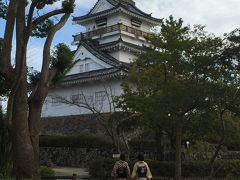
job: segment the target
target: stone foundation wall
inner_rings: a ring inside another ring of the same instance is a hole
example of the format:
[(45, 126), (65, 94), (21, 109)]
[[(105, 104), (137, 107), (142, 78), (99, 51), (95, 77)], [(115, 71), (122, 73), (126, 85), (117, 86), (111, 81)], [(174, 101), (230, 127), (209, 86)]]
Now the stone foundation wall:
[(87, 167), (87, 164), (92, 160), (99, 156), (104, 157), (112, 157), (113, 151), (112, 149), (106, 150), (93, 149), (83, 148), (78, 148), (58, 147), (41, 147), (40, 150), (40, 161), (41, 165), (54, 166), (60, 166), (79, 167)]
[(48, 135), (52, 136), (61, 135), (70, 135), (74, 136), (75, 135), (85, 134), (104, 135), (104, 131), (103, 127), (99, 124), (99, 122), (95, 117), (95, 116), (90, 114), (88, 115), (78, 115), (70, 116), (56, 117), (52, 117), (42, 118), (41, 121), (41, 135)]

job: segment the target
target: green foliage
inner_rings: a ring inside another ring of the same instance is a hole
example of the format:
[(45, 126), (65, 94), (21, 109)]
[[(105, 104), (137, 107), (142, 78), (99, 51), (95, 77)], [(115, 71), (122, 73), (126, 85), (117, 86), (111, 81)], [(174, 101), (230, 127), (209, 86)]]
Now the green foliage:
[(6, 1), (2, 0), (0, 0), (0, 18), (5, 19), (6, 19), (7, 7)]
[[(126, 113), (139, 115), (133, 119), (135, 126), (147, 126), (157, 132), (163, 131), (167, 133), (171, 139), (178, 120), (182, 118), (184, 127), (184, 138), (193, 142), (200, 140), (217, 143), (221, 140), (224, 133), (226, 138), (225, 143), (231, 142), (230, 137), (239, 137), (236, 126), (230, 124), (234, 124), (232, 116), (240, 116), (240, 94), (239, 87), (240, 81), (239, 72), (240, 32), (236, 30), (222, 38), (209, 34), (204, 30), (204, 26), (197, 25), (192, 28), (183, 25), (182, 19), (176, 20), (170, 16), (170, 18), (163, 21), (160, 28), (160, 33), (151, 35), (147, 38), (151, 45), (150, 47), (145, 47), (145, 52), (138, 57), (133, 64), (130, 70), (130, 78), (137, 87), (133, 88), (127, 84), (123, 84), (124, 93), (119, 99), (119, 105)], [(219, 112), (224, 112), (223, 119), (226, 127), (224, 128), (219, 117)]]
[[(218, 130), (221, 129), (219, 121), (216, 113), (208, 112), (201, 113), (197, 112), (193, 113), (195, 114), (190, 114), (188, 119), (185, 122), (184, 127), (185, 125), (184, 132), (184, 139), (190, 141), (192, 145), (193, 144), (198, 141), (203, 141), (215, 144), (218, 142), (221, 137), (222, 132)], [(224, 144), (227, 148), (229, 150), (234, 150), (236, 151), (240, 149), (240, 124), (239, 117), (236, 116), (230, 113), (225, 116), (225, 124), (226, 128), (225, 133), (225, 139)]]
[(52, 69), (56, 69), (58, 70), (56, 75), (54, 79), (53, 80), (54, 83), (59, 83), (64, 76), (67, 72), (72, 66), (73, 64), (72, 60), (73, 56), (73, 53), (68, 46), (63, 43), (59, 43), (59, 44), (55, 46), (55, 48), (52, 53), (51, 63), (51, 67)]
[(63, 10), (64, 8), (68, 13), (72, 13), (74, 10), (75, 6), (73, 2), (70, 2), (66, 0), (64, 0), (62, 3)]
[(39, 71), (33, 70), (33, 68), (28, 68), (28, 74), (29, 82), (30, 84), (35, 86), (36, 84), (37, 86), (37, 82), (38, 83), (40, 79), (40, 75), (41, 75)]
[(46, 19), (45, 21), (37, 25), (32, 31), (32, 36), (35, 37), (39, 38), (43, 38), (47, 37), (48, 33), (52, 27), (53, 27), (54, 23), (51, 19)]
[(110, 178), (111, 176), (111, 172), (114, 164), (114, 160), (112, 159), (107, 158), (103, 158), (97, 157), (99, 158), (95, 158), (89, 165), (89, 173), (91, 177), (96, 178), (100, 180), (105, 180)]
[(9, 92), (9, 88), (6, 83), (3, 77), (0, 75), (0, 96), (4, 96), (5, 95)]
[(40, 173), (41, 177), (50, 177), (55, 176), (55, 172), (49, 167), (41, 166), (40, 169)]
[[(51, 5), (55, 2), (60, 1), (58, 0), (43, 0), (45, 1), (40, 1), (38, 2), (36, 7), (38, 8), (36, 9), (42, 9), (47, 5)], [(32, 0), (32, 2), (37, 1), (39, 0)]]
[(203, 31), (203, 27), (196, 25), (192, 31), (189, 26), (183, 26), (183, 22), (181, 19), (175, 20), (171, 17), (163, 22), (162, 21), (160, 33), (151, 35), (148, 39), (152, 46), (145, 48), (145, 53), (142, 53), (134, 63), (130, 71), (130, 78), (136, 85), (136, 89), (133, 89), (127, 85), (123, 86), (124, 90), (124, 94), (119, 104), (124, 111), (132, 113), (138, 113), (142, 116), (138, 117), (139, 124), (144, 124), (150, 127), (156, 131), (163, 130), (168, 131), (174, 127), (176, 121), (181, 117), (187, 118), (186, 114), (192, 111), (199, 106), (205, 106), (204, 97), (205, 84), (206, 79), (205, 74), (209, 72), (205, 69), (215, 69), (213, 62), (216, 58), (211, 54), (215, 53), (221, 44), (219, 39), (209, 35)]
[(0, 158), (0, 177), (5, 177), (9, 176), (12, 172), (12, 148), (11, 143), (10, 132), (8, 128), (8, 126), (4, 118), (4, 113), (3, 115), (1, 104), (0, 107)]

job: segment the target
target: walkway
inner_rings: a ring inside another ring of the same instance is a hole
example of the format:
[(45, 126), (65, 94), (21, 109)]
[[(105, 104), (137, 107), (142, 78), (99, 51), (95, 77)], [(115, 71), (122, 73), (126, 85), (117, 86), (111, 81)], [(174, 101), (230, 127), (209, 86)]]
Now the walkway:
[(53, 167), (55, 168), (51, 168), (55, 171), (55, 175), (58, 176), (71, 176), (73, 174), (77, 174), (77, 180), (81, 180), (88, 179), (89, 175), (87, 169), (83, 168), (78, 168), (62, 167)]

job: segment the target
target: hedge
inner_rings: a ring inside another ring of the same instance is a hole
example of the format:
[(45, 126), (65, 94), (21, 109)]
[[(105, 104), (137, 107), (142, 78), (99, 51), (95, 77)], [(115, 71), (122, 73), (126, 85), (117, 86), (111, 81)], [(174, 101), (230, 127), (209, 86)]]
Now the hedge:
[[(89, 148), (98, 148), (106, 150), (112, 149), (114, 147), (113, 146), (112, 142), (108, 139), (102, 137), (90, 135), (70, 136), (42, 136), (44, 135), (40, 136), (40, 147), (70, 147)], [(153, 141), (139, 141), (136, 140), (129, 142), (129, 144), (132, 149), (143, 150), (147, 150), (147, 149), (151, 150), (155, 148), (155, 142)]]
[[(90, 163), (89, 168), (89, 172), (92, 178), (95, 178), (104, 180), (109, 178), (114, 164), (114, 160), (113, 159), (103, 158), (97, 158)], [(185, 177), (207, 177), (209, 174), (210, 169), (209, 162), (207, 161), (183, 161), (182, 164), (182, 176)], [(151, 170), (154, 177), (173, 177), (174, 173), (174, 169), (175, 163), (173, 162), (166, 162), (151, 160), (146, 160), (146, 161), (149, 165)], [(220, 177), (223, 178), (232, 176), (239, 177), (240, 175), (240, 161), (238, 160), (230, 160), (226, 161), (217, 161), (215, 165), (216, 168), (223, 164), (223, 168), (216, 174), (216, 177)], [(130, 170), (133, 166), (135, 162), (129, 162)]]
[(40, 168), (40, 174), (42, 177), (51, 176), (49, 177), (54, 176), (55, 176), (55, 173), (50, 167), (42, 166)]

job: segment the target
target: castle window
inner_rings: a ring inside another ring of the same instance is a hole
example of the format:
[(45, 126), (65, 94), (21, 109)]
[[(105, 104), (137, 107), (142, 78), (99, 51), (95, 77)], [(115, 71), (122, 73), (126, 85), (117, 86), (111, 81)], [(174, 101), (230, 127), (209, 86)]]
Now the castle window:
[(84, 65), (80, 65), (80, 73), (84, 72)]
[(101, 103), (105, 100), (106, 96), (106, 92), (104, 91), (98, 91), (100, 92), (96, 92), (95, 95), (95, 102), (97, 103)]
[(52, 97), (52, 105), (55, 106), (59, 106), (61, 103), (59, 99), (55, 97)]
[(142, 22), (139, 20), (135, 19), (131, 19), (131, 24), (136, 27), (141, 27)]
[(88, 96), (87, 99), (87, 103), (92, 104), (93, 102), (93, 96)]
[(97, 19), (96, 21), (96, 25), (97, 27), (101, 27), (107, 25), (107, 18), (103, 18), (101, 19)]
[(72, 95), (71, 99), (72, 101), (72, 103), (77, 104), (81, 104), (85, 103), (85, 98), (83, 94), (79, 94), (75, 95)]
[(85, 65), (85, 72), (90, 70), (90, 65), (91, 64), (87, 63)]

